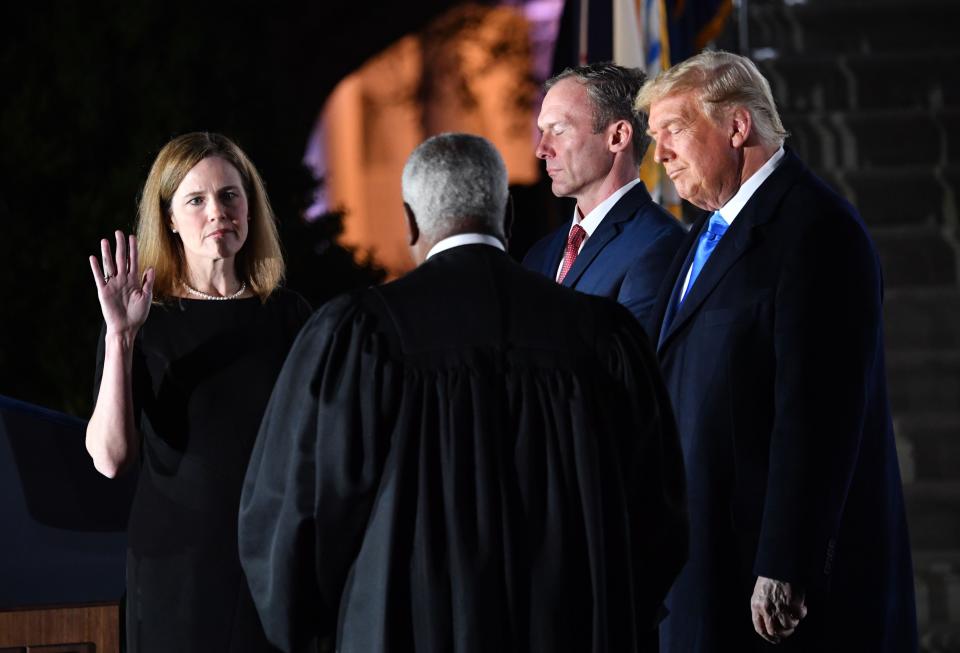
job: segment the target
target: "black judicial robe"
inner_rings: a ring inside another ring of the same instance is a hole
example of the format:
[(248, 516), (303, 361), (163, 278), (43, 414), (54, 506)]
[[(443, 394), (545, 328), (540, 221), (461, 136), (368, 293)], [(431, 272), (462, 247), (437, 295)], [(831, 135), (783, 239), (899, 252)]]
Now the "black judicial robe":
[(401, 280), (331, 301), (308, 322), (290, 353), (267, 410), (247, 474), (241, 505), (239, 542), (241, 558), (268, 637), (286, 651), (309, 650), (317, 636), (334, 635), (341, 652), (402, 651), (640, 651), (654, 634), (661, 603), (687, 552), (682, 463), (673, 416), (651, 347), (631, 314), (610, 300), (576, 293), (517, 265), (505, 253), (486, 245), (465, 245), (440, 253)]

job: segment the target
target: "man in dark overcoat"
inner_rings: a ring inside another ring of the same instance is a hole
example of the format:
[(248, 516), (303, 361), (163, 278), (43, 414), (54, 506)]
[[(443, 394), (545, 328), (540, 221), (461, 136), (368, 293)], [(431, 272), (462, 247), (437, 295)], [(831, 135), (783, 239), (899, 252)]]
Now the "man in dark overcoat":
[(913, 580), (904, 506), (884, 374), (881, 269), (870, 237), (857, 211), (813, 174), (783, 145), (785, 134), (767, 82), (748, 58), (722, 52), (704, 52), (648, 81), (638, 96), (637, 109), (648, 112), (656, 155), (683, 198), (710, 212), (694, 227), (673, 263), (653, 313), (660, 361), (677, 416), (687, 475), (691, 533), (690, 557), (669, 594), (661, 636), (665, 653), (695, 653), (766, 650), (776, 644), (779, 651), (901, 653), (917, 650)]

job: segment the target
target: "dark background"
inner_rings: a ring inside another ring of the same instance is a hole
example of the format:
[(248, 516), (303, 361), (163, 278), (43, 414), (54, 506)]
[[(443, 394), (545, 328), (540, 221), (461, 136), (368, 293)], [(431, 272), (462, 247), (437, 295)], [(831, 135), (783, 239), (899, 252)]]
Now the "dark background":
[(0, 11), (0, 213), (0, 393), (86, 418), (91, 408), (95, 344), (100, 323), (98, 304), (86, 257), (99, 252), (98, 241), (118, 228), (129, 231), (135, 226), (137, 197), (154, 156), (171, 137), (191, 130), (218, 131), (230, 136), (250, 155), (266, 181), (287, 255), (288, 286), (302, 292), (315, 306), (339, 291), (380, 280), (379, 270), (355, 266), (352, 255), (331, 242), (340, 229), (340, 215), (308, 224), (300, 218), (316, 183), (301, 163), (306, 143), (325, 98), (338, 81), (397, 38), (423, 27), (434, 16), (457, 3), (451, 0), (420, 0), (413, 2), (210, 3), (173, 1), (160, 3), (76, 2), (6, 4)]

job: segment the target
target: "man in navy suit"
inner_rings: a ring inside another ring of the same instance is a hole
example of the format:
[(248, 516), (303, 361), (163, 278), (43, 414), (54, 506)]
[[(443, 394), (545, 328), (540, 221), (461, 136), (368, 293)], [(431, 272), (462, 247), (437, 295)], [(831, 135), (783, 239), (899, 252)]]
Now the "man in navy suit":
[(535, 154), (545, 162), (555, 196), (576, 198), (573, 219), (532, 246), (523, 265), (576, 290), (617, 300), (632, 312), (645, 327), (667, 268), (684, 237), (684, 230), (670, 214), (654, 203), (638, 176), (638, 168), (649, 143), (646, 116), (634, 110), (633, 101), (646, 78), (642, 71), (604, 63), (568, 69), (548, 81), (538, 121), (541, 137)]
[(666, 653), (775, 650), (785, 651), (908, 652), (918, 650), (913, 581), (902, 491), (885, 384), (881, 312), (882, 277), (876, 252), (858, 212), (814, 175), (782, 144), (786, 136), (767, 82), (749, 59), (723, 52), (704, 52), (648, 81), (637, 98), (637, 109), (647, 111), (656, 154), (683, 198), (714, 214), (696, 223), (672, 265), (652, 316), (658, 336), (658, 353), (677, 416), (687, 476), (691, 545), (689, 559), (668, 596), (669, 617), (661, 624), (661, 645)]

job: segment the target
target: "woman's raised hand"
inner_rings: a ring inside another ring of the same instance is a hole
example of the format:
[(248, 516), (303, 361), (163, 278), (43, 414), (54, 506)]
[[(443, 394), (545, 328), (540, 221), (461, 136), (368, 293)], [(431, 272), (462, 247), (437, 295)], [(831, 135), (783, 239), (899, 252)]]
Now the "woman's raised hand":
[(116, 244), (116, 256), (111, 251), (110, 242), (106, 239), (101, 240), (101, 247), (103, 266), (102, 270), (96, 256), (90, 256), (89, 261), (98, 291), (98, 297), (108, 333), (134, 335), (146, 320), (150, 309), (155, 272), (152, 267), (147, 269), (141, 280), (138, 273), (138, 256), (136, 239), (134, 235), (125, 236), (119, 229), (115, 232)]

